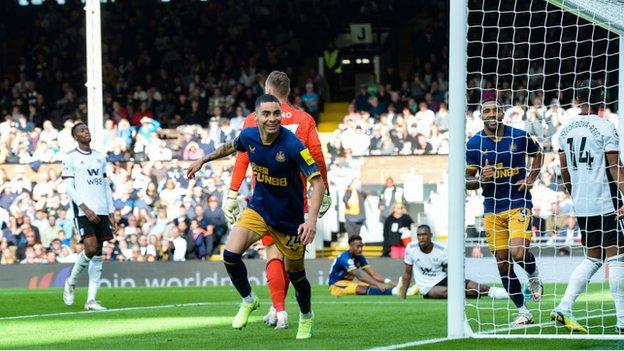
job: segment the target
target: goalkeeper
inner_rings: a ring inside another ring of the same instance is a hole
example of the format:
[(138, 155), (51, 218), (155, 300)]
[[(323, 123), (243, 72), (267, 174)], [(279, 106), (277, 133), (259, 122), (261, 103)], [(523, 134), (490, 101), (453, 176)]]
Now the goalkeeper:
[[(325, 161), (314, 119), (306, 112), (290, 105), (287, 100), (290, 93), (290, 78), (282, 71), (272, 71), (265, 81), (265, 93), (273, 95), (279, 99), (282, 112), (281, 124), (295, 134), (309, 150), (320, 171), (326, 189), (328, 189), (327, 172)], [(266, 267), (267, 283), (272, 301), (272, 305), (268, 313), (263, 319), (265, 323), (278, 329), (284, 329), (288, 327), (288, 319), (285, 307), (285, 303), (289, 282), (283, 260), (283, 254), (276, 248), (270, 235), (266, 235), (261, 239), (266, 249), (267, 261)], [(249, 158), (246, 152), (238, 152), (228, 195), (223, 204), (224, 215), (231, 226), (235, 223), (239, 215), (238, 192), (246, 173), (249, 162)], [(319, 218), (328, 210), (331, 203), (330, 191), (326, 191), (319, 213)], [(302, 194), (304, 201), (304, 210), (307, 214), (307, 181), (302, 174), (303, 185)], [(256, 126), (254, 119), (254, 113), (250, 113), (244, 123), (243, 128)]]

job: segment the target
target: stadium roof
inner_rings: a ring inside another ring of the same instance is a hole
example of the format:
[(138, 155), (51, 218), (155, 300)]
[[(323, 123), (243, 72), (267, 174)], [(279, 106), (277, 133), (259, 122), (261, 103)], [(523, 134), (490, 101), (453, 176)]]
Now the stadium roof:
[(608, 30), (622, 33), (624, 30), (624, 0), (546, 0), (549, 2), (567, 11), (596, 24)]

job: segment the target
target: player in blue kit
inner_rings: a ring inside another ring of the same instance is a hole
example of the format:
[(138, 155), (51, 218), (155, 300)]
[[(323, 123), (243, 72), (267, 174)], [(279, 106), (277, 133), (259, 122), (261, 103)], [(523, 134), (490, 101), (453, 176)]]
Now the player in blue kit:
[(373, 269), (363, 254), (363, 244), (362, 239), (359, 235), (355, 235), (348, 238), (349, 250), (345, 251), (334, 260), (330, 269), (329, 278), (328, 283), (330, 287), (330, 294), (334, 296), (359, 295), (397, 295), (401, 290), (401, 281), (396, 285), (388, 278), (385, 277)]
[[(247, 128), (242, 130), (239, 136), (232, 141), (221, 146), (211, 154), (191, 164), (187, 171), (187, 176), (192, 179), (195, 173), (201, 169), (205, 163), (230, 155), (237, 151), (247, 151), (256, 183), (251, 201), (231, 231), (223, 253), (223, 258), (226, 269), (234, 286), (242, 297), (243, 301), (232, 323), (232, 328), (241, 329), (246, 326), (250, 314), (259, 307), (259, 299), (252, 291), (247, 276), (247, 271), (241, 255), (266, 233), (270, 233), (277, 247), (285, 257), (285, 266), (288, 276), (296, 291), (296, 298), (301, 311), (296, 339), (306, 339), (312, 337), (313, 317), (311, 306), (311, 287), (305, 273), (304, 264), (305, 245), (312, 242), (316, 233), (316, 223), (325, 188), (318, 169), (308, 150), (294, 134), (280, 125), (281, 119), (280, 101), (272, 95), (265, 94), (257, 98), (255, 105), (257, 128)], [(304, 221), (304, 203), (300, 173), (305, 175), (313, 189), (307, 217)]]
[[(496, 259), (503, 286), (518, 309), (519, 314), (511, 324), (516, 325), (533, 324), (532, 314), (525, 305), (520, 283), (514, 271), (513, 262), (523, 268), (529, 277), (529, 286), (533, 300), (539, 301), (543, 293), (543, 288), (539, 277), (534, 255), (528, 250), (532, 234), (530, 228), (531, 211), (532, 207), (530, 190), (541, 169), (542, 154), (540, 145), (524, 131), (503, 124), (503, 108), (495, 99), (482, 102), (481, 111), (484, 129), (468, 140), (466, 147), (466, 189), (471, 190), (482, 188), (484, 200), (484, 224), (488, 245)], [(528, 157), (532, 158), (531, 168), (527, 175), (527, 161)]]

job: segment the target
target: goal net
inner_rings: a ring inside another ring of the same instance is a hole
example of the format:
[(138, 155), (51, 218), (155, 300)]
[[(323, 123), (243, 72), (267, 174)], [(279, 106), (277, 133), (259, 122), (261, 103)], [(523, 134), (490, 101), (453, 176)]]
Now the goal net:
[[(584, 258), (585, 254), (571, 196), (566, 191), (562, 181), (559, 157), (559, 134), (568, 121), (581, 113), (577, 97), (577, 86), (581, 80), (592, 79), (600, 85), (603, 94), (598, 115), (618, 128), (618, 98), (618, 71), (620, 56), (620, 33), (624, 27), (624, 1), (608, 0), (506, 0), (469, 0), (467, 16), (467, 99), (466, 132), (468, 139), (483, 129), (480, 101), (497, 100), (502, 106), (505, 124), (528, 132), (543, 148), (543, 165), (532, 189), (532, 212), (526, 222), (531, 234), (530, 252), (534, 254), (544, 291), (540, 301), (534, 301), (530, 292), (529, 278), (520, 264), (512, 259), (506, 262), (513, 266), (525, 296), (525, 305), (532, 313), (533, 325), (511, 326), (519, 311), (512, 299), (494, 299), (486, 296), (465, 300), (465, 312), (468, 326), (475, 337), (516, 337), (523, 335), (554, 337), (566, 337), (570, 335), (616, 337), (616, 312), (608, 278), (608, 267), (602, 266), (573, 305), (573, 313), (579, 324), (586, 328), (587, 332), (575, 333), (551, 321), (550, 314), (561, 301), (572, 272)], [(502, 286), (497, 264), (488, 247), (486, 233), (482, 190), (467, 192), (466, 211), (467, 237), (466, 241), (465, 278), (481, 283)], [(495, 168), (495, 176), (512, 179), (515, 168)], [(505, 220), (502, 214), (493, 220)], [(499, 152), (495, 148), (484, 152)]]

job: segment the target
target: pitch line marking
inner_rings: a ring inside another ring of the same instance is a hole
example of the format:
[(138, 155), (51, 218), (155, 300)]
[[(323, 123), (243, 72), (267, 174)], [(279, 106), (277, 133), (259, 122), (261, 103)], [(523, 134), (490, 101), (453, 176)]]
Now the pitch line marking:
[(394, 350), (409, 347), (419, 346), (436, 343), (442, 342), (450, 340), (454, 340), (451, 338), (446, 337), (442, 338), (438, 338), (428, 339), (410, 342), (385, 346), (377, 347), (370, 349), (371, 350)]
[[(442, 338), (437, 338), (421, 340), (399, 344), (376, 347), (369, 350), (394, 350), (409, 347), (419, 346), (453, 340), (453, 338), (446, 337)], [(521, 327), (509, 327), (487, 331), (480, 334), (475, 334), (472, 338), (486, 338), (490, 339), (500, 337), (494, 333), (526, 329), (538, 327), (546, 327), (555, 325), (555, 322), (551, 321), (538, 324), (534, 324)], [(541, 335), (539, 334), (535, 335), (525, 334), (512, 334), (513, 337), (532, 338), (540, 338), (546, 336), (550, 338), (566, 338), (570, 335), (578, 335), (576, 334), (545, 334)], [(588, 320), (603, 317), (611, 317), (617, 315), (614, 313), (607, 314), (604, 314), (588, 316), (577, 318), (577, 320)], [(592, 334), (577, 334), (580, 336), (591, 338)], [(607, 334), (595, 335), (599, 337)], [(509, 335), (503, 335), (506, 337)]]
[[(18, 316), (0, 317), (0, 321), (11, 320), (17, 320), (33, 318), (52, 317), (87, 314), (100, 313), (122, 312), (140, 310), (165, 309), (180, 307), (195, 307), (215, 305), (236, 305), (240, 302), (233, 301), (228, 302), (206, 302), (188, 303), (163, 305), (141, 306), (132, 307), (114, 308), (101, 311), (75, 311), (61, 312), (42, 314), (22, 315)], [(312, 302), (313, 305), (317, 304), (322, 305), (354, 304), (410, 304), (409, 302), (401, 301), (322, 301)]]

